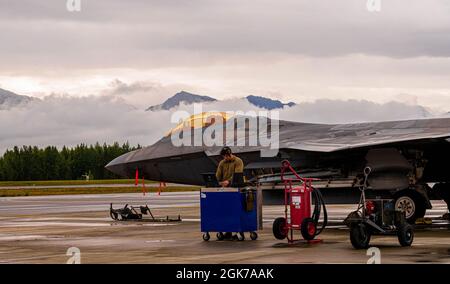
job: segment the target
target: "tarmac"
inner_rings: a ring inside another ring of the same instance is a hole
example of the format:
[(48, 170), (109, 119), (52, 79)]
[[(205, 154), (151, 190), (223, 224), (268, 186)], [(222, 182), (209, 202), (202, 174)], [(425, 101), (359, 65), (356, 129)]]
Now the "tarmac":
[[(355, 209), (356, 205), (328, 205), (330, 225), (319, 237), (322, 241), (314, 244), (299, 242), (292, 245), (274, 238), (272, 234), (272, 223), (275, 217), (283, 216), (284, 206), (263, 206), (264, 230), (258, 231), (259, 239), (253, 242), (247, 233), (245, 241), (217, 241), (214, 234), (209, 242), (203, 241), (200, 229), (199, 192), (164, 192), (159, 195), (154, 193), (112, 194), (22, 197), (0, 198), (0, 263), (58, 263), (62, 264), (73, 261), (72, 248), (80, 252), (79, 259), (81, 263), (147, 263), (151, 264), (170, 263), (182, 264), (189, 263), (257, 264), (290, 263), (357, 263), (364, 264), (371, 261), (373, 255), (366, 250), (354, 250), (350, 243), (348, 229), (341, 223), (347, 214)], [(434, 219), (431, 226), (417, 226), (413, 247), (400, 247), (396, 236), (373, 236), (371, 246), (380, 249), (380, 263), (450, 263), (450, 222), (438, 219), (447, 211), (445, 202), (433, 201), (433, 209), (427, 211), (427, 217)], [(169, 223), (149, 222), (149, 218), (139, 221), (113, 221), (109, 216), (109, 206), (111, 202), (116, 208), (126, 204), (135, 205), (149, 205), (155, 215), (162, 217), (168, 216), (176, 218), (181, 214), (182, 221)]]

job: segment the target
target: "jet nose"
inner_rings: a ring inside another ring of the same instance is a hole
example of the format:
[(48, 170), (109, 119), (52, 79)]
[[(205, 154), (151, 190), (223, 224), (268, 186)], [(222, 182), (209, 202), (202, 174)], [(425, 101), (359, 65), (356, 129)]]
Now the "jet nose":
[(129, 159), (133, 152), (129, 152), (129, 153), (124, 154), (116, 158), (110, 162), (105, 166), (106, 169), (119, 176), (126, 178), (131, 178), (130, 174), (128, 170)]

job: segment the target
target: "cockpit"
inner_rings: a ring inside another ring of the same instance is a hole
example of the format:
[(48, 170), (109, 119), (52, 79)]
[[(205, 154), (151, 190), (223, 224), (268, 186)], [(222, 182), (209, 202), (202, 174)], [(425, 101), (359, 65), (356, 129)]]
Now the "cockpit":
[(192, 115), (167, 132), (165, 136), (169, 136), (176, 132), (180, 131), (184, 129), (195, 129), (207, 127), (214, 124), (219, 123), (223, 124), (227, 122), (232, 116), (232, 115), (226, 112), (203, 112), (201, 113)]

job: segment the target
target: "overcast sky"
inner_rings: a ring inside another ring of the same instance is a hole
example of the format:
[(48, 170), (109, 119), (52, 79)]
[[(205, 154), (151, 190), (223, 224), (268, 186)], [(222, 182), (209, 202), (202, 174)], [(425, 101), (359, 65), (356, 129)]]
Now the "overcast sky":
[(138, 81), (158, 88), (154, 95), (149, 89), (136, 102), (149, 103), (160, 100), (166, 86), (169, 91), (184, 87), (189, 90), (222, 98), (250, 94), (270, 95), (289, 100), (304, 101), (319, 98), (364, 98), (380, 102), (393, 99), (430, 105), (450, 107), (450, 1), (441, 0), (381, 0), (381, 12), (369, 12), (365, 0), (274, 1), (270, 0), (249, 1), (171, 0), (81, 0), (81, 12), (69, 12), (66, 8), (66, 0), (0, 0), (0, 86), (23, 94), (41, 96), (53, 92), (78, 96), (101, 94), (116, 78), (130, 85)]
[(180, 90), (184, 90), (221, 99), (241, 97), (251, 94), (267, 96), (300, 103), (307, 103), (322, 99), (346, 101), (352, 99), (383, 103), (394, 101), (409, 105), (420, 105), (438, 112), (450, 112), (450, 0), (381, 0), (381, 12), (369, 12), (365, 0), (307, 0), (278, 1), (270, 0), (247, 1), (227, 0), (222, 1), (204, 0), (81, 0), (81, 12), (69, 12), (66, 8), (66, 0), (0, 0), (0, 87), (20, 94), (40, 97), (55, 94), (72, 97), (101, 97), (114, 96), (141, 109), (160, 102)]

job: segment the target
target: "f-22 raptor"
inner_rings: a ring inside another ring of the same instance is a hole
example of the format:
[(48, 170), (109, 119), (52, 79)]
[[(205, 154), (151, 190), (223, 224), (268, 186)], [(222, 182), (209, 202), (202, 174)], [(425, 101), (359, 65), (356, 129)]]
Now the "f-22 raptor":
[[(323, 124), (303, 123), (279, 120), (269, 120), (268, 127), (277, 124), (279, 142), (277, 155), (265, 158), (261, 154), (262, 146), (234, 146), (230, 142), (231, 150), (244, 161), (246, 180), (255, 180), (264, 185), (265, 193), (264, 202), (270, 202), (270, 196), (281, 196), (281, 190), (277, 190), (280, 181), (278, 173), (283, 160), (288, 159), (303, 177), (312, 177), (321, 179), (314, 186), (321, 188), (327, 202), (340, 202), (358, 201), (359, 189), (365, 178), (364, 169), (370, 166), (371, 172), (367, 178), (368, 194), (395, 199), (395, 206), (405, 211), (407, 219), (410, 223), (424, 216), (427, 209), (431, 208), (430, 199), (443, 199), (450, 207), (450, 118), (428, 119), (346, 124)], [(215, 172), (220, 159), (220, 146), (192, 145), (175, 146), (171, 137), (183, 128), (178, 126), (153, 145), (125, 154), (111, 161), (105, 168), (123, 177), (134, 177), (136, 169), (147, 179), (158, 181), (200, 185), (204, 183), (202, 173)], [(202, 124), (200, 128), (191, 127), (192, 133), (204, 133), (210, 125)], [(234, 125), (237, 131), (245, 131), (248, 124)], [(222, 120), (218, 119), (212, 123), (226, 123), (230, 118), (222, 116)]]

